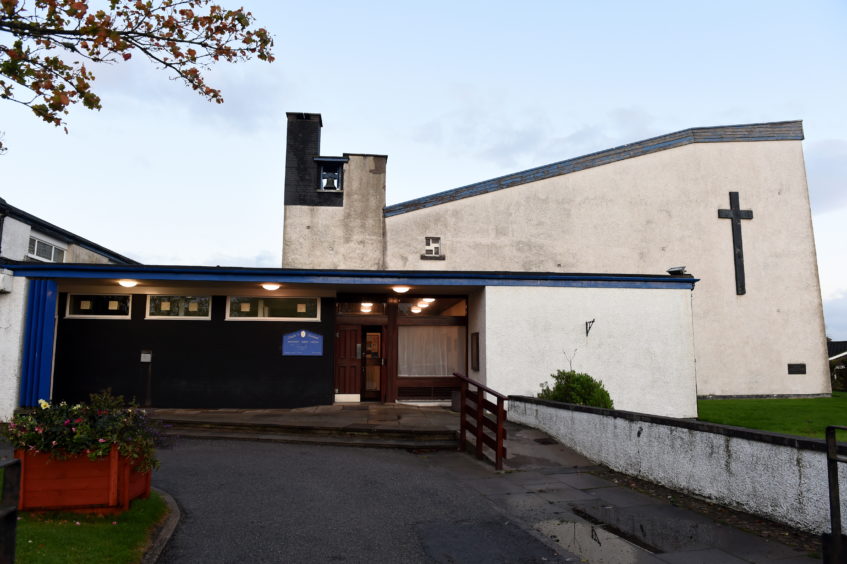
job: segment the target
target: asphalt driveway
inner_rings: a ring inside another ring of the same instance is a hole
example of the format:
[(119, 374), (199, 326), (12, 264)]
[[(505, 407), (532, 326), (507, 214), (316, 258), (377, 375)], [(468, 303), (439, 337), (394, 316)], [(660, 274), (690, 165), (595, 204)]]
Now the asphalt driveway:
[(468, 483), (491, 478), (493, 471), (463, 454), (448, 452), (417, 454), (399, 450), (184, 439), (159, 454), (163, 465), (154, 475), (153, 484), (175, 496), (183, 513), (181, 522), (159, 562), (166, 563), (203, 562), (554, 562), (569, 561), (512, 521)]

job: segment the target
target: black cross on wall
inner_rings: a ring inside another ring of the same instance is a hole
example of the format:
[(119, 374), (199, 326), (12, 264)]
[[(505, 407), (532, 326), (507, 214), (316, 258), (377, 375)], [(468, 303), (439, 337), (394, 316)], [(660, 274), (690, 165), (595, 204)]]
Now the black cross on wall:
[(729, 192), (730, 204), (730, 209), (718, 209), (718, 218), (731, 219), (736, 283), (736, 291), (737, 295), (744, 295), (746, 292), (742, 242), (741, 221), (739, 220), (745, 219), (749, 220), (753, 219), (753, 214), (752, 210), (740, 210), (739, 197), (738, 192)]

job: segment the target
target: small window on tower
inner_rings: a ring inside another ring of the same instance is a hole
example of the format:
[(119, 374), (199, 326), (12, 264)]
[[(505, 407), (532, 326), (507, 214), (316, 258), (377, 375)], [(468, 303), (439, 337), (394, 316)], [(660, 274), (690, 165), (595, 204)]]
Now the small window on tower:
[(439, 237), (426, 236), (425, 239), (425, 247), (424, 252), (421, 256), (421, 259), (426, 260), (443, 260), (446, 258), (442, 251), (441, 238)]

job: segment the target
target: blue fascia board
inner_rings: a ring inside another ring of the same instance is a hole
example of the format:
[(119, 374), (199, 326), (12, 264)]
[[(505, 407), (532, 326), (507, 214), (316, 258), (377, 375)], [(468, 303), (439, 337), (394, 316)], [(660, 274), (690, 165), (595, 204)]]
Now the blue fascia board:
[(708, 127), (693, 128), (648, 139), (507, 175), (388, 206), (383, 209), (385, 218), (511, 187), (600, 166), (627, 159), (695, 143), (804, 140), (802, 121), (786, 121), (769, 123)]
[(694, 278), (662, 275), (580, 274), (548, 273), (428, 271), (362, 271), (283, 269), (231, 267), (161, 267), (110, 265), (17, 263), (4, 265), (18, 276), (54, 279), (113, 279), (126, 278), (180, 282), (270, 282), (327, 285), (369, 285), (378, 284), (430, 286), (526, 286), (663, 288), (692, 289), (699, 280)]

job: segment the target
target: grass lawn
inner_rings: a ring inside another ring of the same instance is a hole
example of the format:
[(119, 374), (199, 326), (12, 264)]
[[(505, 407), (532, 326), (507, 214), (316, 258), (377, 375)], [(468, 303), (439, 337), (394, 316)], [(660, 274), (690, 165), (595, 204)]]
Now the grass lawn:
[(100, 516), (71, 513), (47, 512), (39, 513), (27, 512), (19, 513), (20, 519), (17, 524), (16, 562), (20, 564), (31, 563), (43, 564), (64, 563), (135, 563), (140, 561), (152, 528), (164, 518), (167, 512), (167, 504), (155, 492), (151, 492), (150, 498), (134, 500), (130, 510), (120, 515)]
[[(698, 400), (699, 420), (773, 432), (817, 438), (824, 438), (826, 426), (831, 425), (847, 426), (847, 392), (834, 392), (830, 398), (766, 399), (718, 399)], [(841, 431), (838, 435), (838, 441), (847, 441), (847, 432)]]

